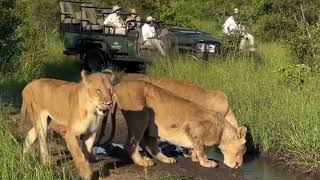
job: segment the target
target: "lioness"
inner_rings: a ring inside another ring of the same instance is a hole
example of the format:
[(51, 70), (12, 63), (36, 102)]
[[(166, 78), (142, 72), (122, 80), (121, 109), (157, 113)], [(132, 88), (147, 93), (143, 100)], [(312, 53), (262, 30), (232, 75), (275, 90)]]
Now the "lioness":
[(80, 134), (85, 144), (88, 152), (91, 151), (97, 130), (98, 129), (103, 118), (109, 110), (112, 103), (112, 95), (111, 74), (99, 73), (95, 73), (90, 75), (86, 75), (85, 71), (81, 72), (82, 82), (76, 83), (53, 79), (39, 79), (27, 84), (22, 93), (23, 98), (21, 112), (23, 120), (27, 116), (31, 119), (33, 127), (27, 134), (24, 144), (23, 151), (25, 154), (37, 138), (40, 146), (41, 159), (46, 164), (49, 160), (46, 142), (46, 133), (49, 119), (51, 119), (52, 123), (65, 128), (63, 133), (65, 140), (81, 176), (87, 179), (91, 178), (92, 174), (88, 162), (79, 146)]
[[(212, 110), (209, 110), (183, 98), (179, 97), (168, 91), (144, 81), (125, 81), (123, 80), (114, 87), (114, 96), (115, 106), (119, 105), (119, 108), (122, 110), (128, 126), (128, 139), (125, 146), (136, 164), (146, 167), (154, 165), (154, 162), (148, 158), (142, 158), (138, 150), (138, 146), (142, 140), (148, 152), (155, 158), (165, 163), (175, 163), (177, 160), (168, 157), (161, 153), (157, 145), (157, 138), (159, 137), (173, 144), (193, 149), (194, 154), (202, 167), (216, 167), (217, 164), (213, 161), (209, 161), (203, 151), (205, 146), (211, 146), (219, 143), (219, 147), (223, 153), (225, 158), (224, 163), (231, 168), (238, 168), (242, 163), (245, 150), (245, 143), (246, 127), (236, 128), (229, 123), (218, 113)], [(135, 112), (145, 112), (148, 114), (142, 114), (143, 118), (137, 119), (134, 116)], [(150, 107), (150, 110), (145, 109)]]
[(154, 85), (167, 90), (178, 96), (182, 97), (208, 109), (213, 110), (221, 114), (229, 123), (238, 128), (239, 126), (234, 114), (229, 106), (228, 99), (224, 92), (220, 91), (207, 90), (195, 85), (174, 79), (175, 78), (159, 77), (149, 76), (142, 74), (124, 74), (119, 80), (142, 80), (153, 84)]
[[(226, 121), (227, 121), (236, 128), (240, 128), (238, 122), (232, 110), (229, 105), (228, 99), (224, 92), (220, 91), (207, 90), (193, 84), (177, 80), (173, 78), (163, 77), (148, 76), (143, 74), (135, 74), (131, 73), (129, 74), (125, 74), (121, 76), (120, 80), (142, 80), (167, 90), (173, 93), (178, 96), (182, 97), (208, 109), (213, 110), (219, 113), (224, 116)], [(193, 161), (197, 161), (196, 156), (192, 152), (191, 157)], [(187, 157), (189, 157), (189, 154), (183, 154)]]

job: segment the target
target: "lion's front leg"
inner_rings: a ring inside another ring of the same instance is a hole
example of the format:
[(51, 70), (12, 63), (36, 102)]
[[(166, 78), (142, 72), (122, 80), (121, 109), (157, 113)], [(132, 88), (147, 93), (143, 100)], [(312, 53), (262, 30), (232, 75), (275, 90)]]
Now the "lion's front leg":
[(204, 145), (195, 145), (193, 152), (195, 157), (192, 158), (196, 158), (192, 160), (195, 162), (198, 160), (201, 166), (208, 168), (213, 168), (217, 166), (217, 163), (215, 161), (209, 160), (208, 159), (206, 155), (204, 153), (203, 148), (204, 150)]
[[(150, 158), (146, 157), (142, 157), (139, 151), (138, 147), (144, 135), (149, 124), (149, 120), (146, 116), (146, 111), (128, 111), (122, 110), (124, 116), (127, 124), (128, 130), (128, 136), (126, 144), (125, 143), (125, 148), (130, 155), (135, 164), (137, 164), (144, 167), (149, 167), (154, 165), (154, 163)], [(138, 123), (137, 121), (141, 122), (141, 126), (137, 125)]]
[(190, 149), (187, 149), (183, 148), (183, 155), (185, 158), (189, 158), (194, 162), (199, 162), (199, 161), (196, 154), (194, 150)]
[(185, 131), (187, 135), (192, 143), (193, 148), (191, 156), (192, 157), (192, 161), (196, 162), (199, 161), (200, 165), (204, 167), (211, 168), (213, 168), (217, 166), (217, 163), (213, 161), (208, 160), (207, 156), (204, 154), (205, 140), (206, 136), (206, 132), (204, 131), (205, 127), (202, 127), (206, 124), (202, 122), (194, 121), (196, 122), (187, 122), (185, 126)]
[(85, 158), (84, 154), (83, 154), (79, 145), (79, 143), (75, 135), (72, 133), (68, 131), (67, 130), (64, 137), (67, 144), (69, 150), (74, 160), (75, 164), (76, 167), (78, 168), (80, 176), (81, 176), (86, 179), (90, 179), (92, 175), (92, 171), (91, 170), (88, 162)]
[(174, 158), (170, 158), (163, 154), (159, 148), (157, 144), (157, 138), (150, 136), (146, 135), (144, 138), (144, 139), (146, 146), (147, 151), (155, 158), (164, 163), (171, 164), (176, 163), (176, 159)]
[(88, 153), (91, 153), (92, 151), (92, 149), (96, 135), (96, 132), (92, 133), (88, 138), (88, 139), (85, 140), (85, 142)]
[(130, 138), (130, 135), (125, 145), (125, 148), (130, 155), (135, 164), (139, 165), (140, 166), (147, 167), (154, 166), (154, 163), (150, 158), (146, 157), (142, 157), (139, 151), (138, 147), (140, 143), (140, 141), (136, 141), (136, 139), (135, 138), (131, 136)]

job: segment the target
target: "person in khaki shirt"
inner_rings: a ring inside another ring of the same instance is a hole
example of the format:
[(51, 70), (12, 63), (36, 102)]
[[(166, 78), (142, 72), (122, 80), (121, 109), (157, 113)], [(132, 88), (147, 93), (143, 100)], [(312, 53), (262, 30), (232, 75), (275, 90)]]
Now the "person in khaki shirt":
[(104, 26), (105, 25), (111, 26), (115, 28), (115, 33), (118, 34), (125, 34), (125, 28), (124, 23), (121, 18), (120, 15), (121, 10), (122, 8), (118, 6), (114, 6), (112, 10), (113, 13), (107, 16), (107, 17), (104, 22)]
[(137, 30), (139, 28), (140, 22), (136, 22), (139, 21), (140, 21), (140, 17), (135, 9), (131, 9), (130, 12), (130, 13), (125, 22), (128, 30)]
[(163, 43), (159, 38), (158, 40), (158, 36), (156, 33), (155, 29), (153, 25), (154, 20), (153, 17), (149, 16), (146, 19), (146, 23), (144, 24), (142, 28), (142, 32), (143, 44), (146, 45), (151, 45), (157, 48), (161, 55), (166, 55), (165, 49)]

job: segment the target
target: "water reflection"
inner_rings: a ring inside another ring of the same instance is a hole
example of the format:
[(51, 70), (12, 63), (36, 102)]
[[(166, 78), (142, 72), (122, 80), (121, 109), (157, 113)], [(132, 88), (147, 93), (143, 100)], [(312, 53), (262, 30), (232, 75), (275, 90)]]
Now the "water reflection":
[[(259, 158), (258, 156), (249, 155), (243, 165), (239, 169), (241, 173), (242, 173), (245, 180), (314, 180), (319, 179), (315, 177), (301, 176), (293, 174), (288, 171), (287, 170), (280, 167), (274, 166), (269, 162), (264, 160), (263, 158)], [(211, 148), (206, 150), (206, 152), (209, 158), (221, 162), (223, 162), (223, 157), (219, 150), (215, 148)]]

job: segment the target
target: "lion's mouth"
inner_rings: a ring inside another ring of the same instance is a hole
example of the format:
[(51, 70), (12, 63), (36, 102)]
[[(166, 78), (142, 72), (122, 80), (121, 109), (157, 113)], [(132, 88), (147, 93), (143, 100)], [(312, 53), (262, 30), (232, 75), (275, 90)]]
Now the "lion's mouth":
[(104, 103), (100, 104), (98, 108), (97, 107), (98, 112), (100, 112), (102, 114), (106, 114), (111, 108), (112, 103), (110, 102), (106, 102), (108, 103)]

